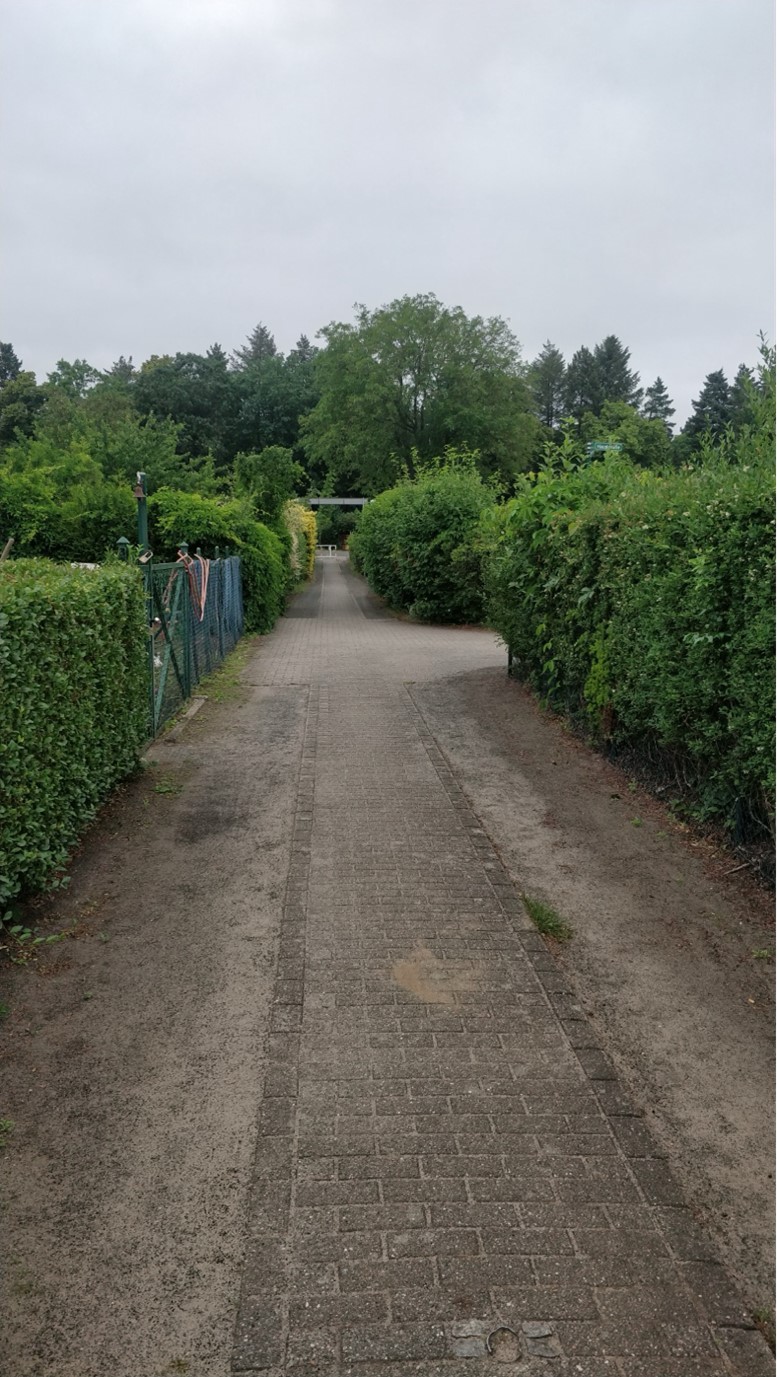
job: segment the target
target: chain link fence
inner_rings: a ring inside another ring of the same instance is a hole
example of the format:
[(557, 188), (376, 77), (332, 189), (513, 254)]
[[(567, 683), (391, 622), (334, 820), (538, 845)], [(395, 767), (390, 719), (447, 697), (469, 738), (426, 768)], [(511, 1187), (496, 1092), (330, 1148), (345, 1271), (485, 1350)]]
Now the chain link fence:
[(151, 735), (156, 736), (162, 727), (183, 705), (199, 682), (217, 667), (236, 644), (243, 631), (243, 612), (239, 556), (209, 560), (186, 556), (171, 564), (148, 563), (143, 568), (149, 623), (149, 722)]

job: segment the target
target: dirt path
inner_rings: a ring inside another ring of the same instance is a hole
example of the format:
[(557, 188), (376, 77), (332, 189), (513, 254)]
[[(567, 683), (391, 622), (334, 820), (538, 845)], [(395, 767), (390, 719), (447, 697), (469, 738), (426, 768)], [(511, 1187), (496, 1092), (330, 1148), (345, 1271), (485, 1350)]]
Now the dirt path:
[[(733, 894), (713, 884), (683, 841), (622, 796), (615, 773), (542, 718), (504, 674), (504, 656), (487, 632), (419, 627), (393, 620), (336, 560), (247, 661), (239, 690), (208, 706), (107, 811), (74, 866), (72, 890), (50, 908), (55, 925), (77, 918), (77, 932), (28, 968), (1, 972), (3, 1098), (0, 1111), (16, 1124), (3, 1157), (5, 1377), (227, 1377), (231, 1373), (473, 1373), (481, 1370), (485, 1328), (509, 1316), (530, 1373), (761, 1377), (772, 1363), (682, 1200), (704, 1208), (752, 1304), (762, 1304), (769, 1270), (771, 1053), (767, 973), (751, 952), (771, 943)], [(530, 929), (512, 883), (556, 905), (576, 928), (561, 971)], [(633, 1102), (620, 1098), (597, 1046), (610, 1054)], [(658, 1147), (640, 1138), (643, 1109)], [(668, 1153), (681, 1185), (664, 1172)]]
[(0, 1368), (5, 1377), (138, 1377), (184, 1371), (216, 1377), (227, 1370), (243, 1251), (245, 1216), (263, 1066), (263, 1047), (278, 931), (279, 902), (288, 869), (290, 817), (298, 772), (304, 689), (245, 691), (241, 703), (208, 706), (173, 747), (160, 746), (148, 776), (130, 784), (94, 829), (73, 869), (73, 888), (51, 913), (54, 929), (78, 920), (77, 936), (46, 951), (35, 969), (2, 972), (3, 1000), (12, 1009), (2, 1031), (3, 1111), (16, 1125), (3, 1158), (4, 1318)]

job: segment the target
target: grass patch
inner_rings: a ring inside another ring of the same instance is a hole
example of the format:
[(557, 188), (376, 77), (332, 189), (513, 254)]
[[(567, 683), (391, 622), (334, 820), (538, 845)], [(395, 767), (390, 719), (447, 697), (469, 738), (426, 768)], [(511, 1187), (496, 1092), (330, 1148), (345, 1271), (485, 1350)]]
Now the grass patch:
[(215, 671), (201, 680), (196, 689), (196, 693), (218, 702), (234, 700), (240, 697), (244, 687), (240, 678), (241, 674), (259, 643), (260, 637), (248, 635), (243, 637)]
[(573, 930), (560, 916), (553, 908), (524, 894), (522, 897), (524, 905), (531, 919), (540, 933), (553, 939), (558, 942), (569, 941), (573, 935)]

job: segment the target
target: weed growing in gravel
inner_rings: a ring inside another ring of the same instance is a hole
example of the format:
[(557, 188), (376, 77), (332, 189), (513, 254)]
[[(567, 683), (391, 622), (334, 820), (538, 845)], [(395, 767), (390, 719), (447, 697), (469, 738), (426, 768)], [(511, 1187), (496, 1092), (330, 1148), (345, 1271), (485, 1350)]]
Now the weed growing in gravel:
[(534, 900), (523, 894), (523, 901), (529, 915), (540, 933), (562, 943), (569, 940), (573, 937), (573, 930), (560, 916), (554, 909), (538, 900)]
[(15, 915), (11, 909), (4, 915), (0, 915), (0, 952), (6, 952), (10, 961), (16, 965), (24, 965), (34, 957), (41, 946), (51, 945), (64, 939), (65, 934), (61, 932), (40, 936), (23, 923), (13, 921)]
[(15, 1125), (13, 1120), (9, 1118), (0, 1118), (0, 1150), (3, 1150), (7, 1145), (9, 1137), (14, 1130)]

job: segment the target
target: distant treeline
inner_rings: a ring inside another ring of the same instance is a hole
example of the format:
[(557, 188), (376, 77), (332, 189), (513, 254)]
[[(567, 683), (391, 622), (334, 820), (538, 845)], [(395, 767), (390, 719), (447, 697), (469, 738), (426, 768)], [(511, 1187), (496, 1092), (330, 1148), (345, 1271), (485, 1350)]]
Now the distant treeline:
[[(550, 341), (530, 363), (523, 360), (517, 339), (501, 318), (468, 317), (460, 308), (447, 308), (432, 295), (417, 295), (374, 310), (358, 306), (353, 323), (334, 322), (319, 332), (320, 348), (303, 335), (285, 357), (277, 348), (271, 331), (261, 323), (231, 356), (217, 343), (204, 354), (154, 355), (139, 366), (124, 357), (102, 372), (83, 359), (61, 360), (43, 383), (25, 369), (11, 344), (0, 344), (0, 490), (21, 473), (30, 481), (29, 501), (47, 496), (59, 502), (79, 488), (130, 483), (139, 468), (148, 472), (151, 491), (165, 487), (216, 497), (235, 497), (246, 490), (240, 469), (256, 467), (253, 457), (268, 450), (285, 452), (290, 491), (372, 496), (450, 446), (475, 452), (481, 473), (511, 488), (517, 476), (536, 467), (548, 443), (560, 446), (570, 431), (581, 444), (615, 444), (633, 462), (646, 468), (678, 467), (750, 421), (758, 373), (743, 363), (731, 383), (720, 369), (705, 378), (690, 418), (678, 436), (673, 434), (673, 403), (660, 376), (644, 389), (631, 364), (629, 349), (614, 335), (578, 350), (568, 362)], [(0, 496), (0, 535), (18, 520), (15, 508)], [(38, 538), (27, 552), (48, 553)]]

